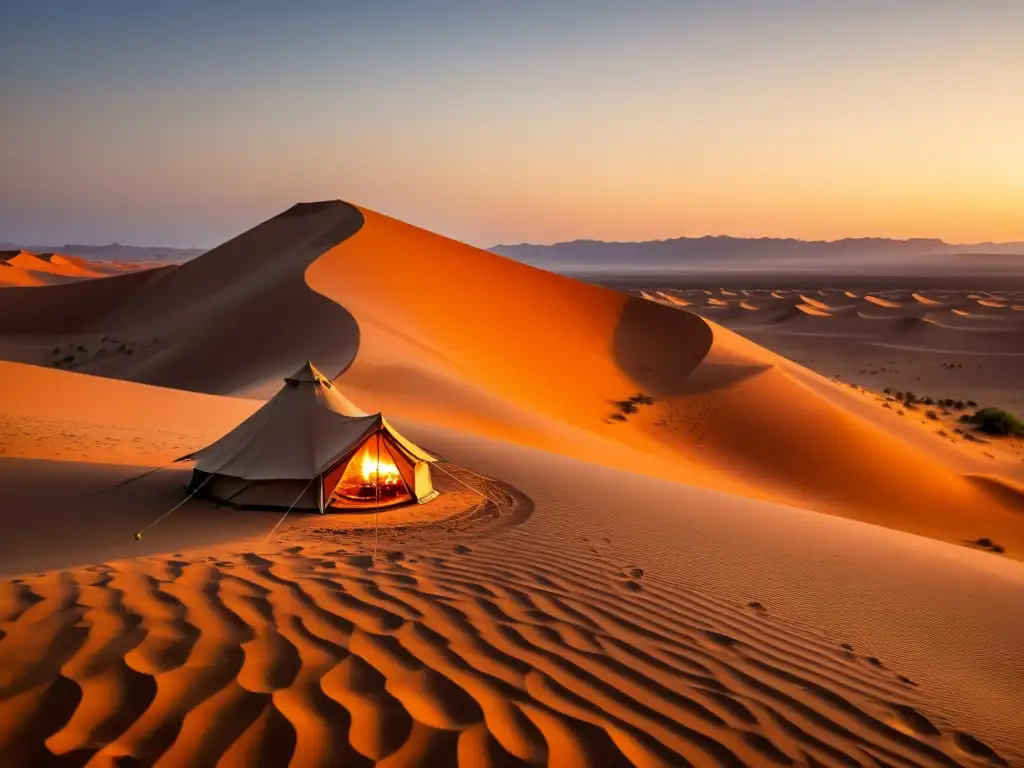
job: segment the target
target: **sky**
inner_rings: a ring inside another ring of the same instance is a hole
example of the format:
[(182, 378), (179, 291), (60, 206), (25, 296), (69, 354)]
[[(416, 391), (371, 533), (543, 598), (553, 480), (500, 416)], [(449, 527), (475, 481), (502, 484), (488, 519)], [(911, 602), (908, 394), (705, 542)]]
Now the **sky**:
[(952, 242), (1024, 240), (1024, 0), (658, 0), (437, 0), (307, 1), (223, 0), (0, 0), (0, 240), (26, 244), (109, 243), (210, 247), (301, 201), (341, 198), (476, 245), (581, 239), (644, 240), (716, 234), (834, 239), (851, 236), (940, 237)]

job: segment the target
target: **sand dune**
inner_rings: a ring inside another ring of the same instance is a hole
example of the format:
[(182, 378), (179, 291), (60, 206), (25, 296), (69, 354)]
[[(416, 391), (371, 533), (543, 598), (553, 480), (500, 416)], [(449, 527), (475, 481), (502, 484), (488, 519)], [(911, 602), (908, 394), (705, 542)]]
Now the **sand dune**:
[[(336, 372), (348, 365), (354, 355), (358, 329), (345, 309), (311, 294), (303, 279), (304, 269), (320, 254), (357, 229), (362, 222), (357, 211), (340, 203), (294, 208), (190, 262), (144, 273), (60, 286), (41, 297), (15, 290), (5, 292), (0, 302), (0, 333), (49, 333), (44, 350), (55, 337), (86, 340), (87, 352), (76, 355), (74, 370), (176, 388), (213, 393), (238, 393), (277, 388), (280, 378), (306, 359), (317, 359), (325, 370)], [(137, 351), (131, 356), (98, 353), (97, 342), (106, 334), (134, 343)], [(39, 363), (32, 347), (20, 360)]]
[[(529, 519), (476, 533), (387, 531), (378, 562), (371, 561), (371, 537), (336, 521), (326, 528), (318, 518), (296, 518), (268, 543), (266, 514), (195, 509), (190, 521), (193, 542), (223, 536), (228, 513), (241, 541), (182, 553), (74, 567), (75, 558), (97, 550), (73, 538), (62, 543), (67, 568), (10, 582), (0, 599), (4, 650), (22, 663), (2, 670), (0, 753), (15, 761), (32, 755), (119, 756), (192, 763), (200, 759), (249, 760), (255, 749), (272, 761), (417, 760), (438, 764), (476, 764), (486, 755), (552, 764), (761, 764), (771, 755), (793, 761), (844, 762), (868, 754), (898, 765), (993, 764), (973, 754), (995, 748), (1003, 759), (1015, 760), (1013, 717), (988, 714), (992, 702), (1015, 706), (1002, 686), (1019, 660), (987, 642), (988, 632), (966, 635), (937, 659), (926, 637), (945, 621), (981, 620), (1004, 639), (1022, 631), (1014, 606), (1024, 586), (1012, 563), (840, 519), (715, 494), (422, 424), (402, 428), (487, 474), (500, 470), (534, 501)], [(162, 390), (56, 372), (42, 373), (86, 387), (81, 396), (95, 399), (104, 384), (122, 386), (139, 404), (163, 402)], [(821, 573), (822, 547), (847, 565), (814, 589), (803, 573)], [(810, 608), (833, 628), (827, 636), (805, 625)], [(113, 541), (125, 536), (104, 515), (93, 523)], [(132, 487), (131, 503), (143, 501), (158, 476)], [(619, 511), (629, 499), (634, 512), (625, 536)], [(896, 564), (929, 577), (900, 581)], [(987, 601), (966, 600), (983, 584)], [(985, 737), (963, 721), (985, 723)]]
[(4, 261), (0, 261), (0, 287), (6, 287), (15, 286), (26, 287), (44, 285), (43, 281), (35, 275), (23, 269), (11, 265)]
[(796, 304), (795, 308), (802, 313), (807, 315), (823, 317), (832, 317), (831, 313), (827, 311), (824, 305), (820, 306), (813, 305), (806, 303)]
[(92, 262), (79, 257), (51, 253), (38, 255), (27, 251), (0, 251), (0, 287), (24, 287), (59, 284), (81, 280), (98, 278), (112, 274), (151, 268), (150, 264), (110, 264), (102, 262)]
[[(872, 326), (892, 335), (970, 333), (915, 317), (860, 318), (865, 305), (928, 308), (871, 295), (834, 317), (828, 300), (839, 291), (763, 293), (755, 306), (730, 291), (692, 314), (660, 292), (630, 296), (526, 266), (344, 203), (301, 204), (184, 266), (42, 288), (10, 289), (0, 294), (0, 336), (5, 356), (44, 363), (51, 349), (82, 348), (69, 371), (15, 363), (0, 365), (0, 474), (23, 521), (0, 545), (5, 580), (0, 592), (0, 763), (111, 762), (121, 757), (164, 764), (597, 765), (987, 765), (1020, 763), (1024, 621), (1024, 533), (1015, 485), (952, 450), (926, 449), (917, 429), (843, 387), (707, 319), (790, 313), (771, 328)], [(183, 471), (168, 468), (111, 491), (111, 486), (210, 441), (260, 404), (218, 394), (262, 394), (310, 357), (365, 411), (383, 410), (417, 443), (451, 459), (479, 496), (450, 480), (440, 500), (386, 519), (378, 541), (361, 516), (292, 517), (268, 538), (278, 516), (192, 502), (136, 542), (130, 536), (182, 498)], [(989, 535), (1006, 547), (1005, 557), (956, 545)], [(616, 405), (639, 392), (654, 403), (620, 411)]]
[(670, 294), (662, 292), (658, 292), (659, 296), (673, 305), (681, 307), (686, 307), (692, 305), (687, 301), (679, 298)]
[(865, 301), (875, 304), (882, 307), (891, 308), (898, 308), (902, 306), (899, 302), (889, 300), (880, 296), (864, 296)]

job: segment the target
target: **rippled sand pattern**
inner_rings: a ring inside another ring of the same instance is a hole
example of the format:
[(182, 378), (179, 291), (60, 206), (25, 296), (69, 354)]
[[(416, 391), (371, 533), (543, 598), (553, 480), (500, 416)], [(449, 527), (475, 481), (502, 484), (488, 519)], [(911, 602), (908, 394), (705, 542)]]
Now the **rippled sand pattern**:
[(21, 663), (4, 665), (0, 688), (0, 754), (4, 765), (34, 763), (62, 755), (77, 764), (122, 756), (167, 765), (251, 764), (332, 765), (765, 765), (966, 765), (999, 763), (999, 758), (971, 736), (950, 731), (918, 710), (913, 682), (850, 649), (780, 624), (761, 604), (732, 605), (646, 580), (640, 568), (614, 568), (597, 547), (580, 541), (571, 560), (514, 535), (509, 546), (438, 547), (409, 554), (382, 551), (374, 564), (364, 545), (282, 548), (270, 554), (154, 558), (70, 570), (7, 582), (0, 604), (0, 653)]

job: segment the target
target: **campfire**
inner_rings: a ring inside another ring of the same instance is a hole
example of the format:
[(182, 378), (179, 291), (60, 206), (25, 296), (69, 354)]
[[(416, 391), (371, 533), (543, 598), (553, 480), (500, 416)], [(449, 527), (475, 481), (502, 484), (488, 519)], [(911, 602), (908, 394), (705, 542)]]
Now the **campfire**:
[(377, 486), (381, 487), (382, 493), (385, 487), (399, 485), (401, 480), (397, 466), (385, 457), (374, 457), (368, 446), (364, 451), (361, 461), (361, 470), (363, 485), (372, 490)]
[(339, 494), (351, 500), (367, 503), (393, 502), (409, 495), (408, 489), (392, 457), (382, 445), (379, 454), (371, 443), (366, 446), (350, 460), (337, 490)]

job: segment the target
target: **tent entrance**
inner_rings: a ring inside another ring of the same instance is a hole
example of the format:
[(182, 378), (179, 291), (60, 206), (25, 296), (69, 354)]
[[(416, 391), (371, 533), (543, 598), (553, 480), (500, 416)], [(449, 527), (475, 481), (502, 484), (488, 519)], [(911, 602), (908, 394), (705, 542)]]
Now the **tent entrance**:
[[(390, 451), (387, 438), (379, 433), (367, 438), (344, 464), (339, 477), (337, 469), (325, 478), (325, 495), (329, 494), (327, 506), (356, 507), (390, 506), (411, 501), (413, 496), (404, 476), (412, 477), (413, 469), (400, 453)], [(334, 478), (338, 478), (333, 491), (328, 491)]]

